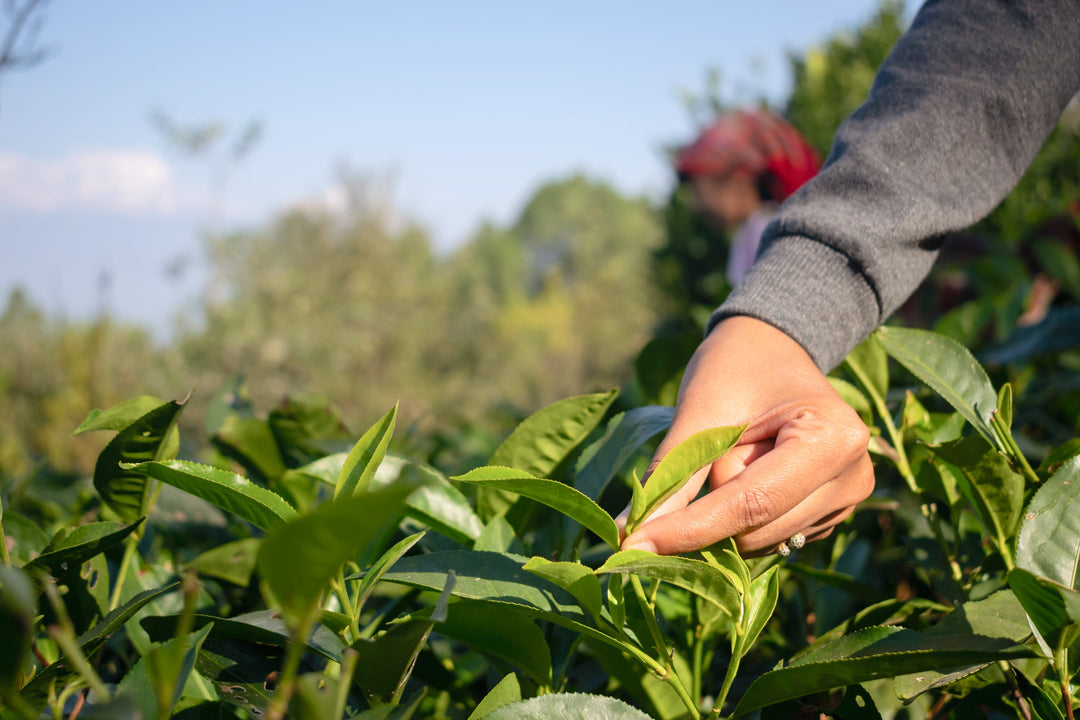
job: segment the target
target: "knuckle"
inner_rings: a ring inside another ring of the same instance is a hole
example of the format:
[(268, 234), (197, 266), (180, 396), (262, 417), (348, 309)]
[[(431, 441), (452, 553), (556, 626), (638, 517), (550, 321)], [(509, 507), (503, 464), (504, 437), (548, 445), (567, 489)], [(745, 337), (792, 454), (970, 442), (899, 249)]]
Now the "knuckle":
[(738, 498), (737, 516), (741, 526), (748, 529), (758, 527), (772, 520), (775, 501), (768, 491), (759, 487), (748, 487)]

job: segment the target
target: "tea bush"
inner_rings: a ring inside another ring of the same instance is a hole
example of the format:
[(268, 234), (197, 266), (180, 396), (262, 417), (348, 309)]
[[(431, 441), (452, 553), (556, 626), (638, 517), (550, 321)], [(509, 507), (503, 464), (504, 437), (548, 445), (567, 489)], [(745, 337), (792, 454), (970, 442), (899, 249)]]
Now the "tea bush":
[(730, 542), (678, 558), (620, 549), (614, 515), (629, 503), (629, 527), (639, 523), (694, 471), (736, 443), (742, 428), (720, 428), (700, 434), (674, 450), (641, 487), (636, 478), (673, 413), (665, 406), (616, 407), (616, 391), (568, 398), (527, 417), (481, 464), (449, 477), (429, 457), (397, 451), (395, 407), (354, 442), (330, 405), (298, 397), (261, 416), (232, 387), (210, 403), (211, 465), (178, 458), (180, 402), (141, 397), (89, 415), (75, 433), (114, 432), (98, 458), (92, 480), (56, 491), (30, 481), (4, 489), (0, 613), (0, 704), (4, 718), (70, 717), (479, 718), (803, 717), (1073, 717), (1080, 647), (1080, 439), (1071, 437), (1028, 458), (1029, 426), (1015, 422), (1031, 412), (1009, 382), (995, 387), (977, 360), (955, 340), (929, 331), (886, 327), (854, 351), (831, 380), (871, 428), (879, 490), (831, 537), (782, 558), (743, 559)]

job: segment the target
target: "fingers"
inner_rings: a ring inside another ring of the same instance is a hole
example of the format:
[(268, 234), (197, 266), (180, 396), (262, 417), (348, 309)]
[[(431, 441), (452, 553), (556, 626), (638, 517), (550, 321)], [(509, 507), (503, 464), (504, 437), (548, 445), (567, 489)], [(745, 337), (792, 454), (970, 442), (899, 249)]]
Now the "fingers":
[(814, 402), (772, 420), (779, 425), (774, 446), (758, 442), (742, 455), (713, 466), (718, 476), (712, 483), (714, 489), (704, 497), (652, 518), (623, 542), (625, 547), (642, 547), (667, 555), (703, 548), (728, 537), (735, 537), (740, 549), (752, 555), (770, 551), (799, 531), (808, 537), (823, 536), (850, 514), (853, 507), (873, 490), (873, 470), (866, 450), (868, 435), (865, 427), (846, 405), (836, 406), (826, 399), (823, 409), (815, 409)]

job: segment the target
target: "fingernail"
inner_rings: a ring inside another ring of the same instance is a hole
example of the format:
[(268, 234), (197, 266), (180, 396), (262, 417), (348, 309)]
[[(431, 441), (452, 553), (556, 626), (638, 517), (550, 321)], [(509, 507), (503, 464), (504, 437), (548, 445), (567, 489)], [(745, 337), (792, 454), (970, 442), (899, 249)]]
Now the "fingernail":
[(641, 550), (655, 554), (657, 551), (656, 546), (651, 542), (647, 540), (642, 540), (634, 542), (634, 543), (623, 548), (625, 550)]

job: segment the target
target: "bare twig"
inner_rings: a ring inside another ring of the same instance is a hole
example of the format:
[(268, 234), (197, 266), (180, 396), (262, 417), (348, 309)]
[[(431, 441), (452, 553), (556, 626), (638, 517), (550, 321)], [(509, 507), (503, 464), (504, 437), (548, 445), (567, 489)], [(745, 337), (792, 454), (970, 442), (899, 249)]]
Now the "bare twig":
[(31, 18), (36, 10), (44, 6), (48, 0), (26, 0), (21, 5), (13, 0), (6, 2), (6, 9), (11, 18), (11, 22), (0, 46), (0, 72), (29, 68), (43, 61), (48, 54), (48, 50), (19, 48), (20, 40), (24, 32), (28, 32), (29, 40), (22, 45), (33, 44), (39, 26), (38, 22), (30, 23)]

